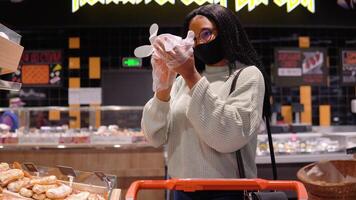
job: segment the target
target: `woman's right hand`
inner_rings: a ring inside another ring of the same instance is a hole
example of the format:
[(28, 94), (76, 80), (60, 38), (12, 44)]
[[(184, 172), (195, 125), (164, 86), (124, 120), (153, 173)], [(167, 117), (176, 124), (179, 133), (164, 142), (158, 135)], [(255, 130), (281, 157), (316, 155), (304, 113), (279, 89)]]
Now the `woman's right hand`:
[(153, 68), (152, 72), (153, 82), (153, 91), (156, 92), (156, 97), (161, 100), (164, 101), (169, 101), (170, 97), (170, 93), (171, 87), (176, 77), (177, 73), (173, 72), (174, 71), (169, 70), (165, 62), (154, 53), (153, 54), (151, 60), (152, 68)]

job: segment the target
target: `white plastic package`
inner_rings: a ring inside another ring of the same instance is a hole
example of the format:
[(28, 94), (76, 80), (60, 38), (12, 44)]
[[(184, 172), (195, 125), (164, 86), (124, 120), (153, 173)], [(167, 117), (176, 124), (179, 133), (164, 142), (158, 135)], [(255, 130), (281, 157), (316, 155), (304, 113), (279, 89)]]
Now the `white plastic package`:
[(158, 42), (162, 43), (164, 47), (163, 51), (159, 51), (154, 48), (154, 50), (166, 63), (169, 68), (172, 69), (181, 65), (185, 63), (189, 58), (193, 56), (194, 34), (194, 32), (190, 31), (189, 31), (186, 38), (182, 39), (183, 38), (170, 34), (162, 34), (156, 37), (154, 43), (158, 43)]
[(177, 74), (178, 73), (176, 73), (168, 68), (165, 62), (161, 59), (159, 57), (156, 53), (153, 53), (152, 58), (151, 56), (152, 72), (153, 83), (152, 88), (154, 92), (160, 91), (168, 88), (172, 86)]
[[(152, 55), (151, 60), (152, 67), (153, 87), (153, 91), (155, 92), (163, 90), (169, 88), (173, 83), (177, 74), (173, 70), (174, 68), (183, 64), (187, 61), (187, 59), (193, 55), (194, 36), (194, 32), (189, 31), (186, 38), (182, 39), (181, 37), (170, 34), (162, 34), (157, 36), (158, 30), (159, 28), (157, 24), (152, 24), (149, 31), (150, 33), (149, 42), (150, 40), (151, 45), (144, 45), (136, 48), (133, 54), (137, 57), (142, 58)], [(155, 48), (159, 47), (160, 49)], [(161, 45), (163, 46), (161, 49)]]

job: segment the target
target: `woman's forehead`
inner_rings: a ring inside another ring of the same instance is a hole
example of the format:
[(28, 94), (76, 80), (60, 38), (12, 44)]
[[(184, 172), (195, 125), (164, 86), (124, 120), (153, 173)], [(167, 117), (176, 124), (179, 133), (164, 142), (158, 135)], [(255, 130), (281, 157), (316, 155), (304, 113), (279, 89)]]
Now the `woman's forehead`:
[(206, 17), (202, 15), (197, 15), (191, 19), (189, 25), (189, 29), (194, 31), (198, 31), (204, 28), (211, 28), (211, 29), (215, 28), (215, 24)]

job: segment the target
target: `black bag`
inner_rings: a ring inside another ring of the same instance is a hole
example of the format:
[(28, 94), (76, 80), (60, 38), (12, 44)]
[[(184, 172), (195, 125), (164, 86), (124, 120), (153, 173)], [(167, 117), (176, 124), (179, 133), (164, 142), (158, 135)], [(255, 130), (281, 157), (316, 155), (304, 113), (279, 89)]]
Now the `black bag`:
[[(248, 193), (246, 195), (250, 197), (254, 200), (288, 200), (288, 198), (284, 192), (250, 192), (249, 196)], [(276, 167), (274, 151), (273, 146), (271, 131), (270, 130), (269, 117), (265, 116), (265, 120), (268, 136), (269, 145), (270, 151), (271, 161), (272, 165), (273, 177), (274, 180), (277, 180), (277, 171)], [(243, 161), (240, 150), (236, 151), (236, 156), (240, 178), (246, 178), (245, 174)], [(229, 95), (230, 94), (235, 90), (235, 88), (236, 82), (240, 74), (243, 70), (245, 68), (241, 68), (237, 73), (234, 78), (232, 84)]]

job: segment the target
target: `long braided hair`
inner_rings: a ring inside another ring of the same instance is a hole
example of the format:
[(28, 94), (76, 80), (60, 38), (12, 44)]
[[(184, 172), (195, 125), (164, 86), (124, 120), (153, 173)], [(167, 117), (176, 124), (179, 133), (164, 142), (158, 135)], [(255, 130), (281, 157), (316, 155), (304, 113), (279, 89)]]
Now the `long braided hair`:
[[(213, 4), (207, 4), (209, 5), (202, 6), (194, 10), (187, 15), (184, 22), (184, 33), (188, 33), (190, 21), (197, 15), (201, 15), (206, 17), (213, 22), (214, 22), (217, 28), (219, 36), (221, 39), (221, 44), (224, 54), (224, 58), (228, 60), (230, 69), (234, 67), (236, 62), (237, 61), (248, 66), (254, 65), (260, 70), (263, 75), (265, 84), (265, 92), (263, 110), (263, 116), (270, 119), (271, 113), (271, 107), (269, 99), (271, 91), (271, 86), (269, 77), (268, 77), (260, 59), (257, 53), (251, 44), (246, 33), (239, 20), (237, 16), (230, 10), (226, 8), (219, 5)], [(198, 71), (202, 71), (201, 67)]]

